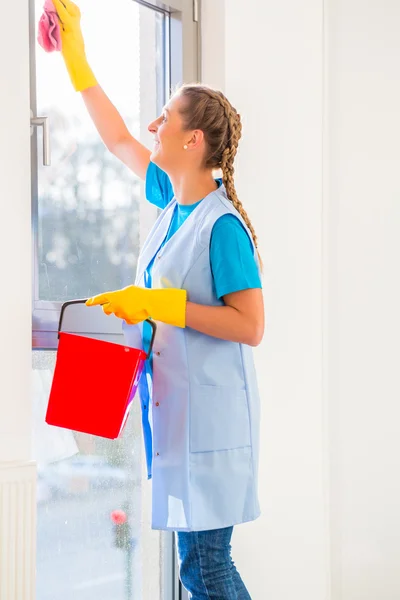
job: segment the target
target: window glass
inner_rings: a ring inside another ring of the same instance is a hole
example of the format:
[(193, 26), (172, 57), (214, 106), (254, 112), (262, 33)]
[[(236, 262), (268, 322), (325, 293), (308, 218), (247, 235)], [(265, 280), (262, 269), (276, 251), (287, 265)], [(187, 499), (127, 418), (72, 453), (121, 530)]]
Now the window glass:
[[(48, 426), (44, 420), (55, 361), (55, 352), (37, 352), (33, 353), (33, 398), (36, 424), (33, 453), (38, 461), (37, 498), (37, 600), (81, 600), (121, 600), (141, 598), (142, 581), (141, 542), (141, 477), (142, 443), (140, 428), (139, 402), (135, 402), (121, 438), (110, 440)], [(114, 511), (121, 520), (122, 511), (126, 516), (129, 531), (121, 531), (122, 537), (117, 532), (113, 521)], [(117, 546), (121, 538), (124, 543), (122, 548)], [(123, 537), (128, 532), (128, 539)]]
[[(121, 439), (109, 440), (48, 426), (44, 421), (56, 357), (55, 352), (34, 351), (32, 359), (34, 430), (33, 456), (38, 462), (37, 498), (38, 520), (37, 545), (37, 600), (127, 600), (143, 598), (143, 535), (150, 536), (149, 524), (141, 524), (143, 486), (149, 484), (142, 476), (143, 444), (139, 403), (135, 400)], [(134, 278), (139, 247), (141, 187), (138, 179), (105, 148), (88, 116), (80, 94), (74, 93), (59, 53), (46, 54), (35, 42), (35, 63), (32, 107), (36, 116), (48, 116), (51, 135), (51, 167), (42, 166), (42, 134), (38, 133), (37, 148), (32, 160), (35, 301), (39, 301), (44, 312), (69, 299), (82, 298), (131, 283)], [(120, 112), (133, 135), (141, 137), (143, 111), (151, 121), (165, 100), (165, 15), (128, 0), (79, 0), (83, 29), (89, 61), (98, 79)], [(154, 563), (153, 575), (159, 579), (160, 554), (145, 559)], [(43, 0), (35, 0), (35, 24), (39, 20), (43, 7)], [(130, 528), (116, 528), (112, 518), (126, 520)], [(143, 85), (149, 93), (149, 100), (143, 108)]]
[[(42, 138), (39, 132), (37, 159), (38, 169), (34, 193), (37, 197), (35, 240), (37, 256), (36, 272), (37, 300), (56, 301), (90, 296), (108, 289), (117, 289), (131, 282), (134, 276), (139, 248), (139, 216), (140, 182), (103, 144), (88, 115), (80, 94), (74, 92), (59, 52), (47, 54), (37, 45), (36, 50), (36, 115), (49, 117), (51, 156), (51, 166), (42, 166)], [(151, 95), (162, 102), (164, 67), (163, 15), (129, 0), (114, 0), (110, 11), (110, 0), (81, 0), (82, 25), (89, 61), (99, 81), (119, 110), (133, 135), (140, 136), (140, 89), (142, 64), (151, 75)], [(43, 9), (43, 0), (36, 0), (36, 23)], [(141, 20), (146, 26), (146, 42), (141, 44)]]

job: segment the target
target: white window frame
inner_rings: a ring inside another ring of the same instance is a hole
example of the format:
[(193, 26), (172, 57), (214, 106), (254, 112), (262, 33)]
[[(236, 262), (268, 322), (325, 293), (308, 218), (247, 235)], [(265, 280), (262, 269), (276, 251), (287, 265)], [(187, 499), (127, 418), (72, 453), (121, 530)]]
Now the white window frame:
[[(170, 49), (170, 56), (166, 53), (167, 60), (165, 65), (166, 79), (166, 98), (177, 85), (186, 82), (196, 81), (200, 78), (199, 25), (199, 0), (170, 0), (166, 3), (162, 3), (155, 0), (130, 0), (142, 5), (164, 13), (166, 17), (165, 40)], [(38, 222), (38, 214), (37, 147), (37, 129), (33, 128), (31, 151), (31, 161), (32, 233), (33, 281), (32, 332), (32, 345), (34, 349), (44, 349), (51, 350), (57, 348), (57, 333), (61, 302), (43, 301), (39, 299), (38, 262), (38, 246), (37, 242)], [(46, 115), (37, 115), (36, 96), (35, 65), (34, 1), (30, 0), (31, 54), (31, 106), (32, 116), (37, 117)], [(145, 202), (141, 202), (140, 233), (142, 242), (155, 219), (155, 213), (150, 206), (142, 206)], [(146, 133), (149, 120), (144, 111), (141, 115), (141, 142), (146, 143)], [(145, 107), (146, 87), (141, 90), (141, 105)]]
[[(131, 0), (137, 3), (162, 12), (166, 15), (165, 42), (171, 53), (166, 52), (165, 78), (166, 98), (179, 84), (200, 81), (201, 65), (200, 0), (167, 0), (163, 3), (156, 0)], [(37, 133), (34, 127), (31, 146), (32, 196), (33, 294), (32, 319), (32, 347), (37, 350), (53, 350), (57, 348), (57, 333), (61, 302), (40, 301), (38, 293), (38, 253), (37, 240), (38, 222)], [(179, 582), (174, 535), (166, 532), (154, 532), (154, 536), (149, 536), (148, 546), (143, 551), (158, 552), (163, 566), (162, 582), (157, 582), (155, 590), (146, 590), (146, 596), (154, 599), (153, 591), (163, 600), (186, 600), (188, 595)], [(34, 26), (35, 12), (34, 0), (30, 0), (30, 18), (31, 104), (32, 116), (37, 117), (36, 106), (35, 56), (35, 30)], [(141, 202), (140, 213), (140, 234), (142, 243), (156, 217), (155, 208), (145, 202)], [(141, 141), (146, 144), (148, 117), (143, 110), (141, 116)], [(141, 107), (146, 106), (144, 99), (146, 92), (145, 86), (141, 90), (142, 98)], [(149, 485), (144, 504), (151, 505)]]

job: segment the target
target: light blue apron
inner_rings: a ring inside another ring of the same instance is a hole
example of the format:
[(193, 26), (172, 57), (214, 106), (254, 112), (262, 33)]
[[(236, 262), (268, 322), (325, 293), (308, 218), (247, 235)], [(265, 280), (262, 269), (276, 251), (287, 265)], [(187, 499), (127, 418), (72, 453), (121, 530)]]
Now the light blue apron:
[[(157, 322), (157, 333), (153, 351), (153, 381), (149, 381), (148, 373), (141, 376), (140, 393), (147, 462), (152, 481), (152, 525), (153, 529), (193, 531), (221, 528), (256, 519), (260, 513), (257, 490), (259, 443), (260, 406), (252, 348), (246, 345), (213, 338), (189, 328), (182, 329)], [(161, 246), (169, 227), (176, 201), (172, 200), (159, 217), (148, 237), (139, 258), (136, 284), (144, 286), (144, 271), (157, 253), (152, 272), (153, 288), (172, 287), (187, 290), (189, 302), (220, 307), (223, 303), (216, 296), (211, 272), (209, 249), (212, 228), (217, 219), (228, 212), (237, 216), (248, 230), (240, 215), (226, 197), (225, 190), (222, 186), (204, 199), (166, 244)], [(142, 326), (128, 326), (123, 323), (127, 344), (139, 347), (142, 343)]]

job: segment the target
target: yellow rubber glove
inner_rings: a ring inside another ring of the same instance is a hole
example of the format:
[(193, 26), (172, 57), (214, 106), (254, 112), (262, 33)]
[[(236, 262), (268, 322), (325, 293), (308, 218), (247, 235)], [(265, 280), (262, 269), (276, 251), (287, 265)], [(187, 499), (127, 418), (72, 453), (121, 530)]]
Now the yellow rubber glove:
[(103, 305), (103, 311), (108, 315), (113, 314), (124, 320), (129, 324), (136, 324), (150, 318), (171, 325), (184, 328), (186, 323), (186, 308), (187, 294), (185, 290), (171, 288), (161, 289), (153, 289), (143, 288), (131, 285), (123, 289), (97, 295), (87, 300), (85, 305), (90, 306)]
[(87, 61), (83, 36), (81, 30), (80, 23), (81, 15), (79, 7), (69, 0), (53, 0), (60, 22), (62, 46), (62, 54), (72, 83), (76, 91), (82, 91), (86, 89), (97, 85), (96, 79)]

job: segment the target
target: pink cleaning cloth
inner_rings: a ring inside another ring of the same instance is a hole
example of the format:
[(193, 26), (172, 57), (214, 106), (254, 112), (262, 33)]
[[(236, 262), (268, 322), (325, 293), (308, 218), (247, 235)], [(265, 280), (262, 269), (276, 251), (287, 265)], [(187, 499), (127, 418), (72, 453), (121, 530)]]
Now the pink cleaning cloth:
[(45, 0), (44, 11), (40, 19), (38, 29), (38, 42), (46, 52), (60, 51), (62, 47), (60, 25), (58, 16), (52, 0)]

